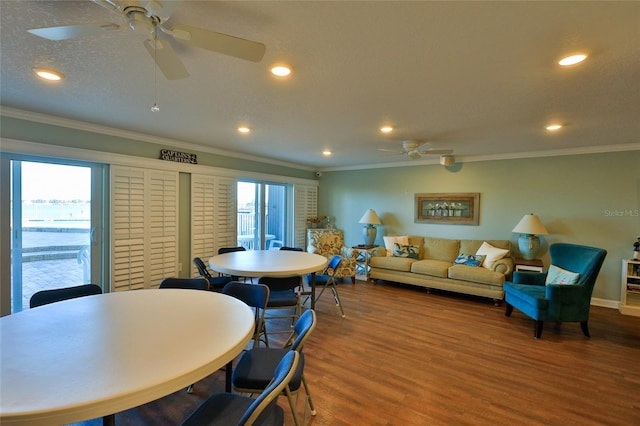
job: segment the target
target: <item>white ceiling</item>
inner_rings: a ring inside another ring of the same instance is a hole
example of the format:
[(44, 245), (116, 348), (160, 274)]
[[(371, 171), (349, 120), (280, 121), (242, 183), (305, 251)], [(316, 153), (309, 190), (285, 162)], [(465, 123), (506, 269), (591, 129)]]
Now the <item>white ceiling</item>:
[[(174, 47), (191, 75), (187, 79), (169, 81), (157, 73), (158, 113), (151, 113), (155, 86), (154, 63), (142, 44), (145, 37), (127, 29), (64, 41), (50, 41), (28, 33), (26, 29), (98, 21), (123, 22), (118, 15), (89, 1), (0, 1), (1, 106), (53, 115), (241, 154), (249, 154), (320, 170), (408, 162), (406, 157), (378, 150), (382, 148), (401, 148), (402, 139), (428, 139), (435, 148), (452, 148), (458, 159), (500, 158), (557, 153), (639, 149), (640, 133), (640, 2), (529, 2), (263, 1), (183, 1), (166, 24), (182, 23), (265, 43), (267, 51), (260, 64), (174, 43)], [(43, 65), (62, 72), (67, 78), (57, 85), (41, 83), (30, 70)], [(556, 63), (562, 55), (581, 50), (591, 55), (582, 65), (561, 69)], [(291, 64), (294, 74), (287, 80), (274, 79), (267, 70), (277, 61)], [(550, 135), (543, 126), (553, 120), (567, 125), (562, 131)], [(383, 136), (377, 129), (387, 123), (397, 128), (392, 136)], [(240, 136), (235, 128), (242, 123), (254, 129), (250, 135)], [(326, 148), (334, 152), (328, 159), (320, 152)]]

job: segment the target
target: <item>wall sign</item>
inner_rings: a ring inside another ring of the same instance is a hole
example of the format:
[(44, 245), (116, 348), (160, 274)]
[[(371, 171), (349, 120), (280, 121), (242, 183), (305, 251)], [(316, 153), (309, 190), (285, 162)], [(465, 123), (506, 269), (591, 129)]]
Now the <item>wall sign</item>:
[(160, 158), (161, 160), (178, 162), (185, 163), (193, 164), (197, 164), (197, 155), (189, 153), (181, 152), (170, 150), (162, 149), (160, 152)]

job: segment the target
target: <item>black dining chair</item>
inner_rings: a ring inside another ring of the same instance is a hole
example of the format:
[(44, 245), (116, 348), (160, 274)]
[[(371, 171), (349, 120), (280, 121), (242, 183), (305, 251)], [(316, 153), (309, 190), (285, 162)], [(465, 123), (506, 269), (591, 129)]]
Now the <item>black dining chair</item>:
[(83, 285), (47, 290), (42, 290), (34, 293), (30, 299), (30, 308), (34, 308), (40, 306), (65, 300), (86, 296), (102, 294), (102, 288), (95, 284), (83, 284)]
[(230, 393), (217, 393), (211, 396), (194, 411), (188, 418), (183, 421), (182, 426), (206, 426), (218, 425), (222, 426), (233, 425), (261, 425), (280, 426), (284, 425), (284, 411), (277, 403), (277, 398), (288, 385), (298, 368), (300, 358), (300, 354), (294, 350), (290, 350), (281, 360), (275, 369), (270, 372), (272, 378), (269, 384), (259, 395), (256, 399), (246, 396)]
[(233, 280), (232, 277), (226, 276), (213, 276), (208, 270), (203, 260), (198, 257), (193, 258), (193, 262), (197, 269), (200, 275), (204, 278), (209, 282), (209, 290), (220, 292), (225, 285), (229, 282)]
[[(218, 254), (224, 254), (234, 252), (246, 251), (246, 248), (241, 246), (237, 246), (235, 247), (222, 247), (218, 249)], [(232, 281), (239, 281), (241, 277), (245, 282), (247, 281), (247, 277), (232, 276), (231, 275)], [(250, 281), (253, 282), (251, 278), (250, 277)]]
[(165, 289), (169, 288), (178, 289), (209, 290), (209, 282), (205, 278), (201, 277), (187, 278), (170, 277), (162, 280), (159, 286), (160, 289)]

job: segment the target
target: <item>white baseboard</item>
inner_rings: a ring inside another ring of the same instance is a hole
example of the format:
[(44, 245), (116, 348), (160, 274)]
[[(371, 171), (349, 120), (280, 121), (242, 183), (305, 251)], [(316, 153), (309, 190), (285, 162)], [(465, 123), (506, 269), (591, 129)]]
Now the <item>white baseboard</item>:
[(620, 305), (620, 301), (606, 299), (592, 298), (591, 301), (591, 305), (596, 306), (609, 308), (614, 309), (619, 309)]

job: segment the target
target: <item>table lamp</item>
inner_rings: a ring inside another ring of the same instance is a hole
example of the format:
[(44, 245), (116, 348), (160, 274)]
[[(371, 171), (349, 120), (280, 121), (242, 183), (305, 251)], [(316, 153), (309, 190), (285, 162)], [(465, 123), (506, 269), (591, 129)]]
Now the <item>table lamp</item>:
[(366, 225), (363, 228), (364, 244), (367, 246), (372, 246), (376, 238), (377, 233), (377, 229), (372, 225), (380, 225), (382, 224), (379, 218), (376, 213), (374, 209), (368, 209), (359, 221), (359, 223)]
[(518, 240), (519, 250), (522, 256), (526, 260), (530, 260), (535, 259), (540, 247), (540, 238), (536, 235), (548, 235), (548, 232), (537, 215), (531, 213), (524, 216), (512, 231), (513, 232), (521, 234)]

